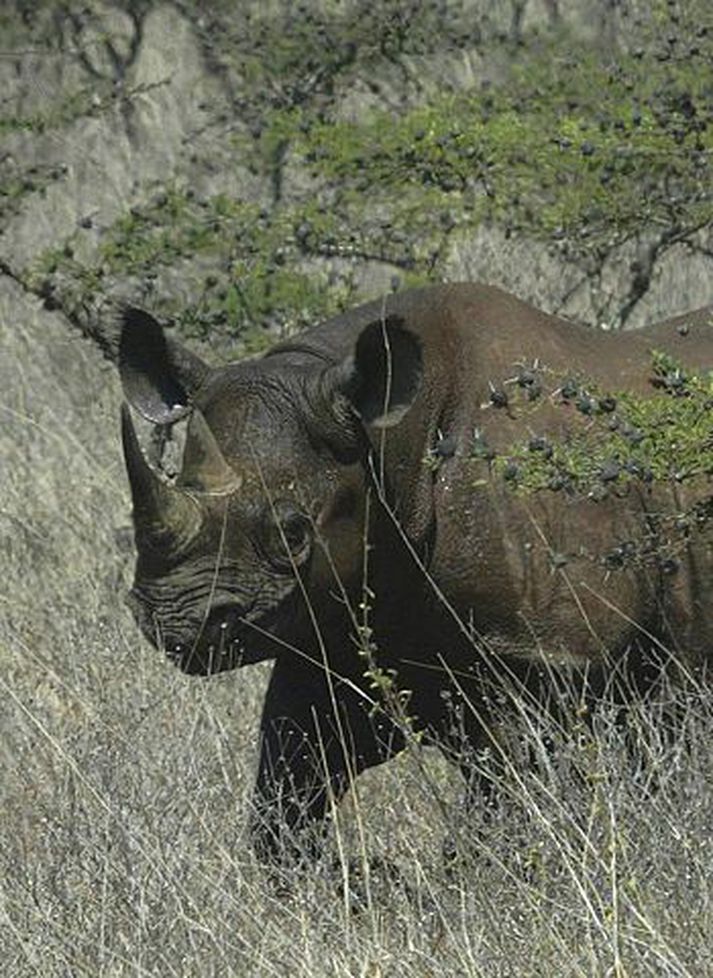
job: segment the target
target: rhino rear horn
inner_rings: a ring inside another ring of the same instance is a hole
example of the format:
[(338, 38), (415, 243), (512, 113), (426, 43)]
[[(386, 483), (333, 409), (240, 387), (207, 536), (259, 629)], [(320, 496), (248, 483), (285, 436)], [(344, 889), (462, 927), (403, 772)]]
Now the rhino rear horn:
[(200, 527), (201, 516), (198, 504), (185, 493), (161, 480), (146, 461), (141, 450), (128, 406), (123, 403), (121, 413), (122, 443), (133, 503), (133, 515), (138, 549), (146, 542), (156, 548), (171, 552), (180, 551), (196, 535)]
[(191, 397), (204, 381), (210, 369), (202, 360), (175, 341), (167, 339), (160, 324), (147, 312), (133, 307), (125, 307), (121, 313), (119, 352), (119, 369), (125, 396), (134, 408), (148, 420), (158, 424), (172, 423), (189, 413)]
[(242, 481), (226, 460), (201, 410), (194, 408), (189, 421), (183, 466), (177, 484), (184, 488), (215, 495), (223, 495), (237, 490)]

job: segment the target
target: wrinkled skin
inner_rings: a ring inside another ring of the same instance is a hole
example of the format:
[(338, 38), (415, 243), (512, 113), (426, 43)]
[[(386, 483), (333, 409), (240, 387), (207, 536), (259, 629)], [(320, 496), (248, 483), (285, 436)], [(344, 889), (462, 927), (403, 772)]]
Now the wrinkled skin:
[[(454, 728), (449, 693), (468, 704), (459, 715), (459, 732), (476, 749), (490, 745), (494, 727), (489, 711), (493, 681), (506, 674), (540, 695), (544, 672), (552, 669), (601, 682), (628, 662), (643, 676), (661, 671), (662, 648), (685, 670), (704, 673), (713, 645), (713, 541), (708, 520), (686, 538), (675, 575), (636, 565), (605, 571), (600, 558), (623, 540), (636, 539), (655, 514), (711, 503), (710, 479), (686, 487), (648, 486), (598, 500), (546, 490), (523, 497), (494, 476), (477, 479), (467, 457), (476, 427), (496, 449), (533, 434), (526, 410), (493, 407), (491, 391), (513, 377), (518, 364), (545, 364), (549, 376), (584, 375), (603, 389), (650, 393), (650, 349), (664, 350), (690, 369), (713, 367), (713, 327), (710, 307), (634, 333), (611, 334), (587, 329), (541, 313), (493, 287), (453, 284), (404, 293), (364, 306), (276, 347), (260, 359), (212, 369), (164, 336), (155, 321), (139, 310), (125, 311), (119, 363), (126, 397), (135, 409), (159, 425), (190, 416), (182, 472), (171, 486), (146, 467), (126, 407), (123, 422), (124, 447), (132, 490), (138, 559), (130, 603), (146, 635), (186, 672), (207, 674), (268, 658), (276, 660), (263, 711), (254, 823), (255, 844), (266, 859), (285, 853), (284, 840), (323, 822), (330, 796), (337, 800), (357, 773), (398, 753), (404, 741), (394, 693), (406, 689), (408, 720), (446, 746)], [(537, 434), (558, 437), (587, 421), (548, 394), (537, 418)], [(395, 671), (396, 681), (380, 703), (372, 682), (374, 668)], [(565, 567), (551, 560), (559, 553), (571, 555)]]

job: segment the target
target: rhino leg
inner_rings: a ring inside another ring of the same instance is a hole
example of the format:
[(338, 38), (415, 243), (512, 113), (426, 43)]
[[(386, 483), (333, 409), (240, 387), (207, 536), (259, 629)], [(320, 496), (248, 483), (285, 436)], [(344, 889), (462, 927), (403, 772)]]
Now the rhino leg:
[(313, 858), (317, 855), (324, 835), (328, 806), (338, 801), (356, 775), (367, 768), (383, 763), (403, 749), (404, 741), (396, 726), (382, 714), (370, 716), (372, 701), (358, 693), (354, 686), (336, 678), (328, 684), (324, 671), (289, 657), (276, 662), (266, 696), (261, 725), (261, 748), (252, 825), (252, 835), (257, 854), (266, 862), (278, 862)]

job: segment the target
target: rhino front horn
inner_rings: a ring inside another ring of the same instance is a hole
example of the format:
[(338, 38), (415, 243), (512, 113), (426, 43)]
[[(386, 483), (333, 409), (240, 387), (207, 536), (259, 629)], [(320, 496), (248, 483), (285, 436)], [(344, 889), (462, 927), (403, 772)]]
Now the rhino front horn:
[(194, 408), (189, 421), (182, 469), (177, 484), (182, 488), (215, 495), (223, 495), (236, 491), (241, 483), (241, 479), (226, 460), (205, 418), (199, 409)]
[(185, 493), (162, 481), (147, 463), (141, 450), (128, 406), (123, 403), (121, 411), (122, 441), (124, 456), (130, 484), (137, 546), (140, 550), (146, 541), (165, 551), (180, 551), (197, 533), (202, 520), (198, 504)]

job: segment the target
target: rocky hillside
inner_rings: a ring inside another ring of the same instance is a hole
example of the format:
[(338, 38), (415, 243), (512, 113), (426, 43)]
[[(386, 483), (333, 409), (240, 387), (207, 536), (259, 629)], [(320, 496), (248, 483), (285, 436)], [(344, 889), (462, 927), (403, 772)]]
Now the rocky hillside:
[(455, 2), (316, 3), (70, 2), (14, 2), (3, 6), (0, 126), (0, 268), (5, 278), (111, 348), (111, 303), (126, 297), (176, 321), (184, 333), (235, 349), (258, 350), (277, 332), (291, 330), (359, 299), (426, 280), (478, 279), (500, 284), (550, 310), (609, 326), (631, 325), (712, 301), (713, 283), (713, 34), (705, 1), (656, 3), (561, 0), (462, 0)]

